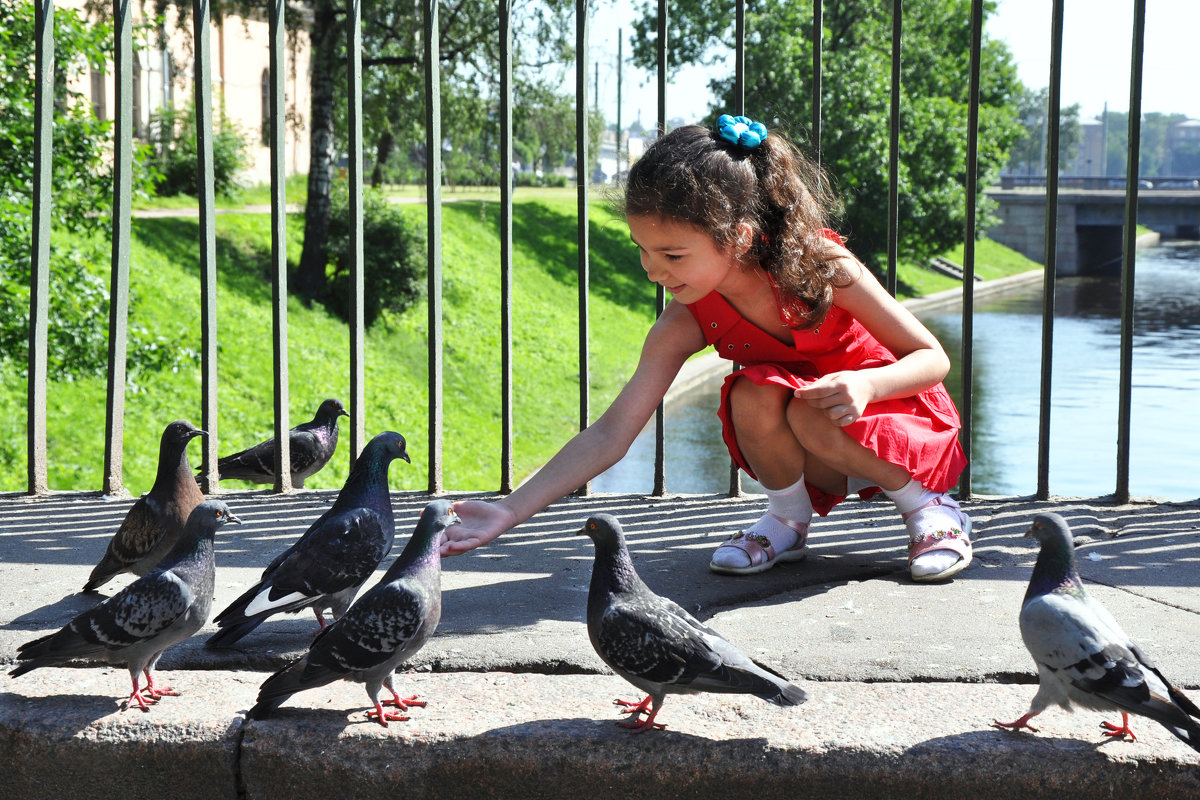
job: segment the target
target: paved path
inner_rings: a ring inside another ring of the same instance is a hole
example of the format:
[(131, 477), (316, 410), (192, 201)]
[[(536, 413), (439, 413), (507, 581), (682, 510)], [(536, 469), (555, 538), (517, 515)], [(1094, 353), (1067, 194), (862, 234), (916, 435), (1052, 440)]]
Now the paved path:
[[(264, 677), (303, 651), (315, 627), (310, 614), (273, 620), (243, 640), (243, 650), (215, 654), (201, 648), (205, 632), (165, 654), (159, 669), (183, 696), (165, 699), (149, 713), (119, 711), (128, 683), (124, 669), (105, 667), (46, 669), (0, 682), (0, 765), (8, 797), (315, 797), (606, 797), (635, 793), (652, 797), (960, 797), (985, 787), (995, 797), (1112, 796), (1200, 797), (1200, 756), (1149, 720), (1136, 725), (1138, 742), (1101, 741), (1098, 713), (1048, 711), (1037, 735), (999, 732), (989, 722), (1020, 716), (1035, 691), (1033, 665), (1021, 643), (1016, 618), (1036, 550), (1023, 535), (1034, 512), (1049, 509), (1066, 515), (1078, 533), (1081, 570), (1095, 593), (1176, 684), (1194, 691), (1200, 681), (1200, 502), (1109, 505), (1096, 501), (978, 498), (966, 504), (975, 522), (976, 563), (956, 580), (917, 586), (906, 577), (903, 528), (888, 502), (848, 503), (814, 526), (810, 559), (745, 579), (713, 576), (705, 567), (714, 544), (760, 514), (761, 497), (603, 495), (562, 501), (489, 546), (444, 563), (444, 614), (438, 633), (396, 682), (431, 703), (386, 729), (364, 720), (366, 696), (359, 685), (342, 684), (297, 695), (269, 722), (245, 723), (243, 716)], [(612, 699), (637, 693), (608, 671), (589, 647), (583, 617), (593, 546), (575, 531), (597, 510), (622, 518), (640, 574), (653, 588), (683, 604), (752, 655), (796, 680), (812, 697), (803, 706), (783, 710), (750, 698), (670, 697), (662, 713), (666, 732), (634, 736), (616, 727)], [(132, 500), (59, 495), (0, 498), (0, 663), (11, 663), (18, 644), (60, 626), (97, 599), (77, 592)], [(246, 524), (218, 535), (216, 609), (229, 602), (333, 500), (332, 492), (226, 494)], [(428, 498), (418, 493), (394, 496), (399, 528), (407, 533)]]

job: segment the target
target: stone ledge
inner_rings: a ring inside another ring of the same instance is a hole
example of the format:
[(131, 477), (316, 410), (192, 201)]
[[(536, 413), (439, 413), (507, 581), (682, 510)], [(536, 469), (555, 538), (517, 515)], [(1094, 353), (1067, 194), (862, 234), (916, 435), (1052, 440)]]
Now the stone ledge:
[(628, 684), (612, 675), (562, 676), (497, 673), (398, 674), (397, 689), (417, 693), (431, 704), (386, 728), (365, 720), (366, 695), (361, 686), (341, 683), (297, 695), (270, 720), (245, 723), (243, 716), (266, 673), (209, 671), (162, 673), (183, 692), (146, 712), (117, 710), (128, 679), (122, 669), (43, 669), (16, 680), (6, 677), (0, 695), (0, 764), (7, 796), (29, 800), (83, 796), (92, 799), (188, 798), (315, 799), (339, 798), (607, 798), (625, 795), (670, 798), (752, 797), (758, 798), (953, 798), (988, 790), (989, 799), (1094, 795), (1169, 798), (1195, 797), (1198, 755), (1153, 722), (1137, 720), (1138, 742), (1106, 741), (1097, 728), (1103, 714), (1050, 711), (1038, 719), (1039, 734), (1014, 734), (990, 728), (992, 717), (1015, 718), (1026, 709), (1035, 687), (998, 684), (799, 682), (811, 695), (808, 704), (784, 710), (747, 696), (669, 696), (662, 712), (667, 731), (634, 735), (617, 727), (612, 699), (636, 695)]

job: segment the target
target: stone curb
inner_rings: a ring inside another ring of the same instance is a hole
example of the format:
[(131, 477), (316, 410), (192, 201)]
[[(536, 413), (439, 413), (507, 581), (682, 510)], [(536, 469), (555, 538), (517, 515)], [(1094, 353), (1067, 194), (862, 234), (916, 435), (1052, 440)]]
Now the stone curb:
[(267, 721), (243, 721), (264, 673), (214, 671), (170, 674), (182, 696), (164, 699), (149, 712), (120, 711), (114, 695), (127, 681), (123, 670), (46, 669), (3, 685), (0, 709), (0, 761), (7, 796), (27, 800), (70, 797), (123, 800), (200, 797), (299, 800), (337, 798), (606, 798), (635, 795), (666, 798), (953, 798), (986, 790), (991, 798), (1114, 796), (1170, 798), (1196, 797), (1199, 756), (1156, 724), (1141, 720), (1137, 742), (1107, 741), (1098, 730), (1103, 714), (1050, 711), (1038, 719), (1039, 733), (1011, 733), (990, 728), (992, 718), (1013, 719), (1026, 709), (1035, 687), (1002, 685), (799, 682), (811, 697), (803, 706), (781, 709), (747, 696), (672, 696), (663, 705), (667, 731), (635, 735), (616, 726), (612, 699), (633, 697), (632, 687), (613, 675), (565, 676), (496, 673), (398, 674), (396, 687), (430, 702), (386, 728), (365, 719), (366, 695), (360, 686), (343, 683), (298, 694)]

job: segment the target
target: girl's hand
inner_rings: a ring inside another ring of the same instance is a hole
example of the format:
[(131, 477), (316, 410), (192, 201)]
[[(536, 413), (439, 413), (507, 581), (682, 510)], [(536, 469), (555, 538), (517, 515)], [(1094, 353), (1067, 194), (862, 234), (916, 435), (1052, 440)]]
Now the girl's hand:
[(859, 371), (844, 371), (831, 373), (821, 377), (804, 387), (795, 390), (794, 397), (805, 401), (812, 407), (823, 410), (834, 424), (840, 427), (846, 427), (860, 418), (866, 406), (871, 401), (872, 389), (869, 379)]
[(468, 500), (454, 503), (454, 510), (459, 515), (461, 522), (446, 529), (441, 546), (441, 555), (447, 556), (460, 554), (490, 542), (498, 536), (516, 525), (517, 521), (512, 512), (498, 503), (476, 500)]

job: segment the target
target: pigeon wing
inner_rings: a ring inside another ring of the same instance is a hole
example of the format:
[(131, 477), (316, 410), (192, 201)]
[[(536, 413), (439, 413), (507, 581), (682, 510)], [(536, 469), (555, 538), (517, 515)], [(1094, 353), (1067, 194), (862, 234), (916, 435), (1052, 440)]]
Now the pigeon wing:
[(152, 639), (167, 629), (187, 611), (194, 596), (192, 590), (173, 573), (156, 571), (139, 579), (117, 594), (78, 616), (56, 634), (30, 643), (28, 651), (23, 647), (22, 657), (64, 659), (92, 657), (108, 651), (116, 651)]
[(432, 632), (430, 613), (430, 597), (425, 589), (406, 579), (378, 586), (360, 599), (342, 619), (332, 625), (314, 642), (308, 657), (311, 667), (343, 673), (371, 670), (394, 659), (398, 664), (421, 647)]
[(1152, 664), (1144, 664), (1132, 643), (1106, 611), (1096, 612), (1097, 603), (1073, 593), (1049, 593), (1027, 601), (1020, 615), (1021, 631), (1027, 647), (1037, 663), (1047, 668), (1078, 691), (1095, 696), (1127, 711), (1153, 716), (1152, 707), (1159, 703), (1170, 703), (1169, 691)]
[(324, 449), (324, 443), (314, 431), (308, 430), (293, 429), (290, 434), (290, 468), (293, 473), (303, 473), (317, 465), (323, 457), (327, 458)]
[(365, 508), (355, 508), (326, 517), (323, 524), (314, 524), (298, 542), (274, 560), (264, 573), (264, 580), (217, 617), (218, 623), (228, 617), (229, 610), (240, 605), (246, 616), (254, 616), (263, 612), (276, 613), (300, 608), (315, 599), (360, 586), (371, 576), (389, 550), (383, 519), (376, 512)]
[(669, 684), (690, 683), (698, 673), (720, 668), (720, 660), (707, 644), (702, 632), (707, 630), (684, 610), (672, 602), (656, 596), (642, 594), (614, 598), (599, 619), (598, 650), (613, 669), (654, 683)]

